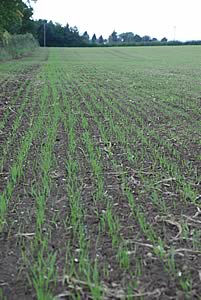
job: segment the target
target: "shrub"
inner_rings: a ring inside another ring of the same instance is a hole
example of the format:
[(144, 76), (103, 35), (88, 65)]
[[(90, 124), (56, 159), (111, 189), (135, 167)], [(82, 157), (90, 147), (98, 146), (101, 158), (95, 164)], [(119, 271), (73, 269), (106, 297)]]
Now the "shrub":
[(28, 33), (27, 34), (11, 35), (7, 32), (5, 32), (2, 37), (1, 41), (0, 42), (0, 60), (4, 60), (14, 58), (18, 58), (31, 54), (39, 45), (37, 41), (35, 39), (32, 34)]

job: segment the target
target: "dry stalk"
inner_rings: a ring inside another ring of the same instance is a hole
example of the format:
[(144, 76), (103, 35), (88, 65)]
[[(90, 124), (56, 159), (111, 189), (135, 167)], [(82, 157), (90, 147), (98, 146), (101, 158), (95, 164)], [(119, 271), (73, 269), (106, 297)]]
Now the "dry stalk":
[(188, 220), (195, 223), (201, 224), (201, 221), (199, 220), (197, 220), (188, 216), (184, 215), (182, 216), (184, 217)]
[[(122, 299), (126, 299), (127, 296), (125, 291), (119, 286), (118, 285), (113, 288), (108, 287), (104, 284), (103, 283), (101, 288), (103, 295), (103, 299)], [(83, 292), (83, 288), (91, 286), (91, 287), (95, 287), (95, 285), (90, 283), (90, 284), (84, 281), (78, 280), (72, 277), (65, 275), (64, 277), (59, 279), (63, 284), (67, 283), (69, 288), (73, 289), (77, 291)], [(155, 289), (154, 291), (140, 292), (135, 293), (131, 295), (128, 296), (134, 298), (132, 299), (143, 297), (147, 297), (154, 296), (159, 297), (165, 289)], [(55, 297), (54, 300), (61, 300), (63, 299), (67, 296), (72, 296), (72, 292), (68, 290), (60, 294)], [(92, 300), (92, 297), (88, 295), (88, 299), (91, 298)]]
[(162, 217), (157, 216), (156, 218), (156, 222), (157, 220), (165, 222), (171, 225), (176, 226), (178, 230), (178, 234), (174, 237), (173, 236), (172, 240), (177, 240), (182, 234), (182, 227), (180, 223), (176, 221), (170, 219), (166, 219), (168, 218), (162, 216)]
[(194, 214), (192, 218), (195, 218), (199, 216), (200, 214), (201, 216), (201, 211), (199, 207), (197, 207), (197, 213), (196, 211), (195, 216)]
[(153, 184), (156, 185), (157, 185), (161, 183), (165, 183), (173, 181), (177, 180), (176, 179), (175, 177), (173, 177), (169, 178), (163, 179)]

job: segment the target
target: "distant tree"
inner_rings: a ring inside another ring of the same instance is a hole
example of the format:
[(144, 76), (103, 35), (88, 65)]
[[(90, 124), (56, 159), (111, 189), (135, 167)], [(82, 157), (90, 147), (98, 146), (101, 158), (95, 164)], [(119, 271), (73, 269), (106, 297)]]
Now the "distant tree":
[(73, 26), (75, 27), (71, 27), (71, 29), (75, 34), (79, 35), (79, 31), (77, 27), (78, 26)]
[(83, 41), (81, 36), (79, 35), (79, 31), (77, 27), (75, 25), (74, 27), (70, 27), (70, 32), (68, 40), (65, 41), (65, 46), (81, 46), (83, 45)]
[(130, 32), (124, 32), (126, 33), (121, 33), (119, 36), (120, 40), (124, 43), (130, 43), (134, 42), (134, 33)]
[(111, 43), (117, 43), (118, 41), (117, 31), (116, 33), (115, 29), (109, 37), (109, 43), (113, 44)]
[(88, 31), (85, 31), (82, 36), (84, 42), (89, 43), (89, 36), (87, 32)]
[(44, 27), (44, 23), (48, 21), (41, 19), (37, 20), (33, 23), (35, 23), (36, 31), (36, 36), (38, 40), (40, 45), (42, 46), (43, 45), (43, 41)]
[(46, 45), (49, 46), (67, 47), (70, 46), (82, 46), (87, 44), (83, 41), (83, 37), (79, 35), (79, 32), (77, 27), (76, 26), (72, 27), (70, 27), (68, 23), (64, 28), (61, 24), (57, 23), (53, 23), (52, 21), (48, 22), (45, 20), (37, 20), (39, 21), (35, 21), (37, 30), (36, 31), (37, 37), (41, 46), (43, 46), (44, 22), (45, 24), (46, 22)]
[[(56, 27), (53, 22), (51, 21), (50, 22), (46, 23), (46, 44), (47, 46), (56, 46), (58, 42), (58, 39), (56, 38)], [(42, 31), (43, 31), (43, 28), (42, 28)], [(43, 32), (42, 32), (42, 35), (43, 35)], [(43, 24), (42, 27), (43, 27)]]
[(166, 43), (168, 41), (166, 37), (162, 38), (161, 41), (162, 43)]
[(146, 35), (142, 37), (142, 41), (145, 42), (149, 42), (151, 40), (150, 36)]
[(99, 45), (100, 44), (104, 44), (104, 40), (102, 35), (101, 35), (98, 40)]
[(64, 46), (65, 44), (65, 40), (64, 27), (62, 27), (62, 25), (58, 23), (55, 23), (54, 26), (54, 41), (51, 42), (56, 46), (57, 45), (59, 45)]
[(94, 33), (91, 40), (93, 44), (97, 43), (97, 41), (96, 34)]
[(157, 38), (152, 38), (152, 41), (158, 41)]
[(138, 43), (142, 41), (142, 38), (138, 35), (136, 34), (134, 37), (134, 42)]
[(70, 27), (68, 23), (67, 23), (65, 27), (63, 28), (64, 32), (64, 37), (65, 41), (68, 40), (71, 33), (70, 32)]

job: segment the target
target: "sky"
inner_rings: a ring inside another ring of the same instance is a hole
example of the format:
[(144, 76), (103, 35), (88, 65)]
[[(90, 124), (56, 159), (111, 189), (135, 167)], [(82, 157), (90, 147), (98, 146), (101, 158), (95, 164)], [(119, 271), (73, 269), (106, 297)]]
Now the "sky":
[(147, 35), (159, 39), (166, 37), (169, 41), (174, 39), (183, 41), (190, 40), (201, 40), (201, 0), (117, 0), (50, 0), (37, 0), (37, 3), (33, 5), (34, 11), (34, 19), (45, 19), (65, 25), (68, 23), (71, 27), (76, 26), (81, 34), (86, 30), (91, 37), (95, 33), (98, 38), (101, 34), (105, 39), (115, 30), (119, 34), (123, 32), (132, 32), (141, 36)]

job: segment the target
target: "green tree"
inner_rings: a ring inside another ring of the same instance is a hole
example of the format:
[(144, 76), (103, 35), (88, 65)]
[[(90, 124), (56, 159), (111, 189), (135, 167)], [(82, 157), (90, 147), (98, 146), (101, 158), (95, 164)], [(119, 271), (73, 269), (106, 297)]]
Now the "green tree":
[(34, 36), (35, 34), (35, 24), (33, 19), (32, 21), (33, 9), (31, 6), (24, 5), (23, 14), (23, 16), (19, 33), (24, 34), (28, 32), (33, 34)]
[(134, 37), (134, 42), (139, 43), (143, 40), (142, 39), (140, 35), (136, 34)]
[(122, 42), (125, 43), (130, 43), (134, 42), (134, 34), (131, 32), (124, 32), (126, 33), (121, 33), (119, 36)]
[(145, 42), (149, 42), (151, 40), (150, 36), (146, 35), (142, 37), (142, 41)]
[(117, 31), (116, 33), (115, 29), (109, 37), (109, 43), (113, 44), (118, 42), (118, 40)]
[(88, 31), (85, 31), (82, 36), (84, 42), (89, 43), (89, 36), (87, 32)]
[(93, 44), (97, 43), (97, 41), (96, 34), (94, 33), (91, 40)]
[(100, 44), (104, 44), (104, 40), (102, 34), (98, 39), (98, 43)]
[(42, 19), (40, 19), (34, 22), (36, 30), (36, 38), (37, 38), (40, 45), (41, 46), (43, 46), (44, 40), (44, 23), (48, 24), (47, 23), (47, 21)]
[(15, 25), (18, 31), (20, 27), (22, 24), (23, 17), (25, 17), (24, 21), (26, 20), (29, 14), (33, 15), (31, 10), (27, 10), (31, 8), (30, 5), (31, 1), (28, 1), (28, 6), (21, 0), (1, 0), (0, 3), (0, 35), (1, 35), (6, 31), (13, 30), (13, 29)]
[(79, 35), (79, 32), (77, 27), (76, 26), (72, 27), (70, 27), (68, 23), (64, 28), (61, 24), (57, 23), (53, 23), (52, 21), (48, 22), (45, 20), (41, 20), (35, 21), (36, 27), (36, 32), (38, 40), (40, 45), (43, 46), (44, 40), (43, 42), (44, 34), (44, 23), (46, 23), (46, 45), (50, 47), (54, 46), (57, 47), (79, 46), (82, 46), (87, 44), (83, 41), (83, 37)]
[(167, 43), (167, 41), (168, 41), (166, 37), (165, 37), (161, 39), (162, 44), (163, 43)]
[(32, 7), (25, 5), (27, 4), (22, 3), (21, 7), (22, 17), (18, 19), (17, 19), (9, 25), (7, 27), (7, 31), (12, 34), (21, 34), (32, 33), (34, 36), (35, 34), (35, 25), (34, 20), (31, 19), (33, 14), (33, 10)]

